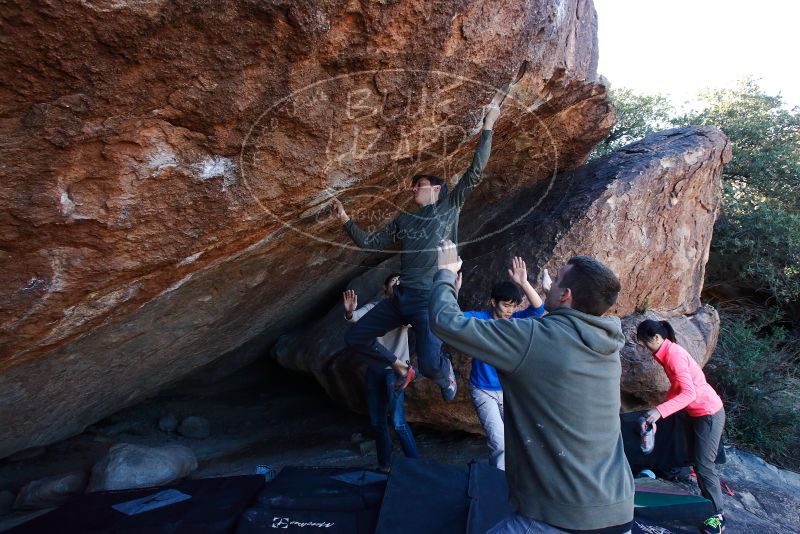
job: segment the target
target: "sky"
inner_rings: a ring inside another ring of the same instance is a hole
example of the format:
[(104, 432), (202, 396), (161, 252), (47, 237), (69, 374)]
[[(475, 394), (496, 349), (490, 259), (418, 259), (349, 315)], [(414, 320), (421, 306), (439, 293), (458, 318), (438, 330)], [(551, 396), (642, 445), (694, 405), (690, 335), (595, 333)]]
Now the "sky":
[(612, 88), (626, 87), (643, 92), (669, 93), (677, 104), (689, 99), (701, 89), (723, 87), (744, 76), (751, 75), (760, 79), (761, 86), (770, 94), (780, 93), (790, 106), (800, 105), (800, 3), (796, 0), (594, 0), (599, 26), (599, 72), (609, 80)]

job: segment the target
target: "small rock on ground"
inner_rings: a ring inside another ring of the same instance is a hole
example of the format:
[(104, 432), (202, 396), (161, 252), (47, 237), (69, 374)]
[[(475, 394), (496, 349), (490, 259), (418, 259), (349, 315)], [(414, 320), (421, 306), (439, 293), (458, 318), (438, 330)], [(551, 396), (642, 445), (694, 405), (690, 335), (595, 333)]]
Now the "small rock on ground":
[(164, 485), (187, 476), (197, 468), (198, 464), (194, 452), (187, 447), (180, 445), (168, 445), (160, 447), (152, 447), (124, 443), (114, 445), (103, 459), (94, 465), (88, 491), (117, 490)]
[(62, 504), (85, 490), (88, 480), (88, 475), (83, 471), (75, 471), (65, 474), (48, 477), (30, 482), (21, 488), (14, 502), (14, 508), (21, 510), (34, 510), (53, 507)]
[(171, 414), (169, 414), (161, 417), (158, 422), (158, 426), (160, 430), (166, 433), (170, 433), (176, 431), (178, 427), (178, 421), (177, 417)]
[(210, 433), (210, 428), (209, 421), (203, 417), (195, 416), (189, 416), (184, 419), (178, 428), (178, 432), (185, 437), (196, 439), (203, 439), (209, 437)]

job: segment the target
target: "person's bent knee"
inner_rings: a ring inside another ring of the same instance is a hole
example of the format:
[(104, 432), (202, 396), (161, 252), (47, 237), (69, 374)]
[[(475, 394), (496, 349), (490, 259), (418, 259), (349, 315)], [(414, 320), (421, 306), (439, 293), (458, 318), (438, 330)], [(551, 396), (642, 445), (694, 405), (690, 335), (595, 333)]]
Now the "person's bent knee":
[(420, 371), (422, 375), (430, 379), (437, 379), (443, 377), (443, 373), (440, 366), (438, 366), (431, 362), (427, 359), (419, 359), (418, 362)]
[(406, 421), (404, 417), (401, 418), (393, 416), (391, 418), (391, 423), (395, 430), (399, 432), (408, 426)]

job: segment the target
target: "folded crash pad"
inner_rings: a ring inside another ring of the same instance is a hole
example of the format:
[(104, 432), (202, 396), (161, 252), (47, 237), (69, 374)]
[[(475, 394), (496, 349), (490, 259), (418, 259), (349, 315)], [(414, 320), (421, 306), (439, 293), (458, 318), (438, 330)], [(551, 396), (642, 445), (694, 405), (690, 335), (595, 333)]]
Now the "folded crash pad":
[(634, 500), (634, 513), (637, 518), (644, 518), (659, 522), (672, 521), (693, 524), (698, 524), (714, 513), (713, 505), (710, 501), (698, 495), (693, 494), (685, 490), (678, 485), (664, 480), (644, 479), (636, 479), (636, 488)]
[(466, 467), (443, 464), (422, 459), (403, 459), (394, 463), (387, 486), (376, 532), (380, 534), (405, 534), (411, 532), (418, 534), (482, 534), (512, 512), (508, 499), (507, 485), (504, 472), (490, 465), (473, 462)]
[[(678, 412), (666, 418), (659, 419), (655, 436), (655, 446), (651, 454), (644, 454), (640, 447), (640, 431), (639, 418), (647, 413), (644, 411), (620, 414), (621, 422), (621, 431), (623, 439), (625, 453), (634, 475), (644, 469), (650, 469), (662, 473), (667, 473), (674, 469), (691, 465), (693, 454), (691, 422), (689, 416), (683, 411)], [(725, 454), (721, 439), (716, 463), (721, 464), (725, 462)]]
[(469, 468), (465, 466), (456, 466), (423, 459), (412, 459), (400, 458), (393, 462), (391, 475), (387, 484), (378, 522), (376, 534), (462, 534), (466, 532), (470, 500), (468, 496)]
[(258, 496), (256, 503), (244, 512), (236, 530), (236, 534), (254, 534), (268, 532), (297, 533), (312, 534), (316, 532), (324, 532), (328, 534), (370, 534), (374, 531), (386, 484), (386, 475), (375, 471), (347, 468), (284, 467), (275, 479), (266, 486)]

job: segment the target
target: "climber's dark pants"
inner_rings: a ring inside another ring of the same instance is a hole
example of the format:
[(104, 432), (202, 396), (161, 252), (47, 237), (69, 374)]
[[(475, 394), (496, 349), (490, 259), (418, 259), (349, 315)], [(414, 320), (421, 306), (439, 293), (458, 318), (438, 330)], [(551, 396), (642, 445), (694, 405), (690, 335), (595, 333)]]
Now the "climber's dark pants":
[(419, 367), (423, 375), (440, 385), (448, 383), (446, 362), (441, 350), (442, 343), (430, 330), (428, 311), (430, 290), (409, 288), (401, 285), (395, 288), (393, 296), (380, 302), (350, 328), (345, 337), (346, 344), (353, 350), (364, 357), (391, 365), (397, 360), (396, 356), (384, 346), (377, 342), (377, 338), (398, 327), (411, 324), (416, 342), (416, 351)]
[(725, 412), (723, 407), (716, 414), (699, 417), (689, 417), (694, 441), (694, 465), (697, 476), (697, 481), (703, 496), (711, 501), (715, 509), (715, 513), (723, 513), (723, 497), (719, 477), (716, 470), (715, 462), (718, 452), (725, 421)]

